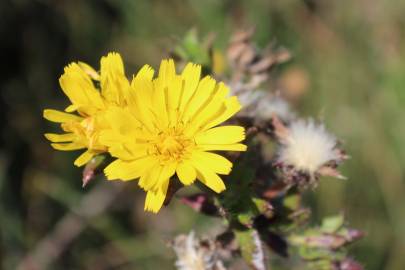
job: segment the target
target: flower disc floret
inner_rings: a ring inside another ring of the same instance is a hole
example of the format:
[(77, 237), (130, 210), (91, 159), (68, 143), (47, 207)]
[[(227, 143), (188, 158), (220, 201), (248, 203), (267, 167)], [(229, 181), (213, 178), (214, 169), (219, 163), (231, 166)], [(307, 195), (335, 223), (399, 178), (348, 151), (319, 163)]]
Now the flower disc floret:
[(191, 138), (186, 137), (181, 130), (170, 129), (159, 134), (155, 140), (151, 141), (151, 144), (153, 144), (153, 149), (150, 154), (154, 155), (160, 160), (161, 164), (165, 164), (171, 162), (177, 162), (189, 158), (191, 154), (195, 147), (195, 143), (193, 142)]

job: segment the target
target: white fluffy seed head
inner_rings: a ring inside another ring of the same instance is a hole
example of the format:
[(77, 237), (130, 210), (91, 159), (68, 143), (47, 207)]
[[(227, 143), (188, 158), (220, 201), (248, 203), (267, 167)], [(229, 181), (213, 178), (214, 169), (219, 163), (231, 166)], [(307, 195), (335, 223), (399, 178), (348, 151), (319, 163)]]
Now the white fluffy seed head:
[(334, 160), (338, 160), (339, 156), (335, 148), (337, 143), (336, 138), (325, 130), (324, 125), (315, 123), (311, 118), (309, 121), (300, 120), (290, 123), (288, 136), (283, 140), (282, 145), (278, 154), (278, 161), (284, 164), (293, 166), (295, 169), (307, 172), (311, 174), (315, 173), (318, 169), (327, 163)]

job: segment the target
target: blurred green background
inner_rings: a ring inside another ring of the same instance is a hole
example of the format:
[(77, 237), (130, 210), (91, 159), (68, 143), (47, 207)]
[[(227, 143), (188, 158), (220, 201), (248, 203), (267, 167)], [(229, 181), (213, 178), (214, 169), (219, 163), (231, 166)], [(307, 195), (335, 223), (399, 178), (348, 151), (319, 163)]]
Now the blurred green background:
[[(99, 206), (96, 191), (100, 179), (81, 189), (81, 171), (71, 164), (77, 153), (55, 152), (45, 140), (43, 133), (57, 128), (42, 119), (42, 109), (47, 108), (62, 109), (68, 104), (58, 85), (58, 79), (67, 63), (81, 59), (97, 68), (100, 57), (110, 51), (119, 51), (125, 60), (128, 76), (146, 62), (155, 66), (190, 28), (196, 27), (203, 36), (213, 31), (217, 34), (216, 45), (223, 48), (232, 32), (237, 29), (252, 26), (256, 27), (255, 39), (261, 47), (273, 40), (291, 50), (294, 58), (280, 70), (281, 82), (292, 83), (287, 74), (299, 75), (299, 83), (304, 84), (305, 97), (296, 103), (296, 109), (304, 116), (313, 116), (324, 120), (331, 131), (341, 139), (352, 158), (341, 168), (348, 181), (323, 178), (317, 192), (307, 194), (308, 203), (314, 210), (314, 222), (326, 215), (344, 212), (351, 227), (365, 231), (368, 235), (351, 249), (352, 256), (364, 264), (366, 269), (405, 270), (405, 15), (405, 1), (396, 0), (281, 0), (277, 1), (255, 0), (202, 1), (196, 0), (94, 0), (90, 1), (2, 0), (0, 4), (0, 123), (1, 127), (0, 150), (0, 258), (2, 269), (16, 269), (28, 255), (47, 248), (45, 240), (61, 229), (61, 220), (77, 236), (67, 242), (62, 236), (63, 250), (48, 250), (49, 269), (173, 269), (174, 253), (164, 245), (177, 233), (194, 230), (199, 234), (209, 235), (221, 230), (221, 224), (212, 219), (200, 217), (191, 210), (175, 201), (158, 215), (143, 213), (143, 196), (134, 183), (112, 184), (116, 188), (124, 188), (123, 194), (114, 199), (108, 209), (94, 210), (89, 220), (80, 219), (72, 213)], [(95, 202), (81, 201), (87, 196), (96, 197)]]

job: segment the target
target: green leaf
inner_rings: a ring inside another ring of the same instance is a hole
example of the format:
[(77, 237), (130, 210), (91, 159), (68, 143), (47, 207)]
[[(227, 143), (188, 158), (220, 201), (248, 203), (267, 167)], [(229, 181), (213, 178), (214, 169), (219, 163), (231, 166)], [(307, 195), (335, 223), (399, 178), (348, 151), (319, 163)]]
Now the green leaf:
[(293, 193), (286, 195), (286, 197), (284, 199), (284, 203), (283, 203), (285, 207), (291, 210), (295, 210), (299, 208), (301, 203), (301, 195), (297, 193)]
[(274, 211), (273, 207), (268, 201), (258, 198), (252, 198), (252, 200), (257, 209), (258, 213), (262, 214), (268, 218), (270, 218), (274, 216)]
[(327, 249), (317, 248), (309, 248), (305, 246), (300, 246), (299, 249), (299, 255), (305, 260), (335, 260), (340, 258), (344, 256), (344, 254), (339, 252), (332, 251)]
[(252, 226), (252, 222), (254, 215), (251, 214), (253, 213), (245, 213), (237, 215), (237, 218), (238, 222), (239, 222), (244, 225), (248, 227), (250, 227)]
[(195, 28), (188, 31), (182, 40), (181, 43), (176, 46), (174, 50), (175, 53), (184, 60), (189, 61), (195, 62), (207, 67), (210, 65), (210, 58), (208, 49), (204, 47), (203, 42), (198, 38), (198, 34)]
[(324, 218), (322, 221), (321, 227), (321, 231), (328, 233), (333, 233), (337, 231), (343, 226), (344, 222), (344, 218), (343, 214), (339, 214), (339, 215), (332, 216)]

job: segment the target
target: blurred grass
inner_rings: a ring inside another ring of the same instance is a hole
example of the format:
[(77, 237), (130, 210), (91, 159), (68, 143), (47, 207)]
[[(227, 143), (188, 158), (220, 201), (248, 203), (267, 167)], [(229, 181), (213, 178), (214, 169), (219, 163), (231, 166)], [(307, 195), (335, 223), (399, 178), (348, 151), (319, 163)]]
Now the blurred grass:
[[(197, 27), (202, 34), (217, 32), (216, 45), (224, 47), (231, 32), (236, 28), (254, 25), (257, 30), (255, 38), (260, 46), (274, 40), (292, 50), (294, 61), (284, 67), (284, 71), (294, 68), (308, 73), (310, 86), (308, 93), (296, 108), (306, 116), (313, 116), (323, 119), (331, 130), (341, 139), (352, 158), (343, 167), (344, 174), (350, 178), (347, 182), (324, 178), (316, 193), (307, 195), (315, 213), (314, 220), (328, 214), (344, 211), (351, 226), (366, 231), (368, 236), (353, 247), (353, 256), (364, 263), (367, 269), (402, 269), (405, 264), (403, 253), (405, 249), (405, 178), (405, 28), (405, 2), (384, 0), (330, 1), (305, 0), (267, 1), (263, 0), (237, 1), (192, 0), (158, 1), (103, 0), (99, 1), (49, 1), (8, 0), (0, 2), (0, 54), (3, 60), (0, 66), (0, 124), (2, 129), (0, 160), (0, 261), (3, 269), (14, 269), (25, 253), (33, 249), (38, 241), (49, 233), (61, 217), (94, 187), (80, 188), (80, 171), (72, 165), (74, 155), (53, 151), (43, 137), (43, 133), (54, 128), (41, 118), (43, 107), (61, 108), (67, 103), (57, 83), (64, 66), (71, 61), (80, 59), (97, 67), (100, 56), (111, 50), (122, 52), (127, 65), (127, 74), (133, 73), (141, 64), (149, 63), (155, 66), (182, 35), (192, 27)], [(185, 207), (175, 202), (157, 216), (142, 213), (142, 196), (133, 183), (125, 189), (126, 199), (121, 196), (108, 212), (94, 219), (80, 236), (70, 244), (64, 254), (51, 269), (160, 269), (163, 264), (172, 269), (173, 255), (164, 245), (164, 239), (168, 240), (177, 232), (186, 232), (192, 228), (199, 233), (220, 226), (216, 221), (200, 217)]]

